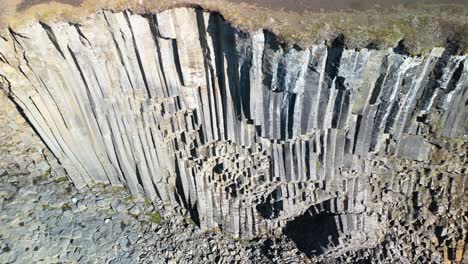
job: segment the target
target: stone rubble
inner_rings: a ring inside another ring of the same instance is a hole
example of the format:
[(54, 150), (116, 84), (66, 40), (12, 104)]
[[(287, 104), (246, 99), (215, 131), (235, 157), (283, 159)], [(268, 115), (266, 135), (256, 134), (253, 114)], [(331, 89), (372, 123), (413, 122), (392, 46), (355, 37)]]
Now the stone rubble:
[[(0, 263), (208, 263), (244, 263), (252, 261), (259, 263), (270, 263), (260, 250), (255, 251), (245, 244), (217, 231), (205, 232), (189, 220), (188, 216), (173, 210), (165, 210), (161, 204), (148, 206), (144, 201), (134, 201), (128, 198), (129, 194), (122, 189), (109, 191), (108, 186), (99, 186), (83, 192), (78, 192), (68, 181), (64, 181), (55, 174), (36, 180), (29, 173), (15, 176), (7, 174), (0, 178), (1, 189), (0, 194), (0, 226)], [(155, 223), (152, 217), (155, 212), (163, 212), (161, 222)]]
[[(159, 202), (153, 203), (147, 200), (136, 200), (124, 189), (101, 185), (79, 191), (69, 182), (65, 172), (37, 137), (32, 130), (4, 95), (0, 94), (0, 236), (0, 263), (207, 263), (245, 263), (251, 261), (258, 263), (269, 263), (268, 259), (258, 248), (257, 244), (238, 240), (218, 231), (204, 232), (189, 218), (185, 209), (165, 206)], [(161, 213), (161, 221), (157, 218), (156, 212)]]

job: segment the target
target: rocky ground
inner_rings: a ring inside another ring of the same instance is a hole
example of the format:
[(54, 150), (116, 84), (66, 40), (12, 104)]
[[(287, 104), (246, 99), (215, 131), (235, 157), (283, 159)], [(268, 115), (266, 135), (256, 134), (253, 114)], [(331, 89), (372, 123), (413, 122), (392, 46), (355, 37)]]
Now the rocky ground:
[(182, 208), (168, 208), (160, 204), (153, 204), (149, 201), (133, 199), (124, 189), (107, 186), (96, 186), (92, 188), (78, 191), (69, 181), (60, 165), (35, 135), (4, 95), (0, 95), (0, 263), (267, 263), (280, 260), (285, 263), (300, 261), (303, 257), (290, 243), (283, 244), (293, 250), (277, 250), (271, 240), (247, 241), (237, 240), (218, 230), (203, 233)]
[(0, 234), (0, 263), (55, 263), (59, 262), (86, 263), (199, 263), (214, 262), (221, 263), (242, 262), (257, 257), (262, 260), (260, 251), (256, 252), (246, 248), (240, 241), (235, 241), (221, 233), (203, 233), (182, 214), (171, 213), (160, 205), (153, 206), (150, 202), (132, 200), (121, 190), (108, 188), (101, 186), (80, 193), (69, 184), (66, 178), (40, 176), (35, 178), (30, 174), (3, 174), (0, 180), (1, 210), (0, 223), (2, 227)]

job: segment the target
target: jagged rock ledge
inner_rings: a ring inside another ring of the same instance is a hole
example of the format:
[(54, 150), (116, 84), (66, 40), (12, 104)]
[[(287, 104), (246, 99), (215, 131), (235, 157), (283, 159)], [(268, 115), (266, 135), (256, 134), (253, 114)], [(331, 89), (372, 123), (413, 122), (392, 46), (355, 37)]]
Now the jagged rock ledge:
[[(466, 56), (454, 55), (452, 49), (434, 48), (428, 57), (412, 57), (398, 49), (347, 49), (337, 40), (331, 46), (315, 45), (307, 49), (283, 46), (275, 35), (266, 31), (246, 32), (233, 27), (218, 14), (190, 8), (176, 8), (156, 14), (141, 15), (124, 12), (102, 11), (79, 24), (59, 23), (35, 23), (0, 39), (0, 85), (23, 112), (49, 148), (58, 158), (77, 188), (103, 182), (128, 188), (133, 194), (184, 206), (203, 229), (222, 228), (238, 236), (249, 238), (265, 234), (286, 233), (307, 255), (336, 258), (359, 250), (376, 249), (366, 255), (376, 259), (388, 256), (413, 260), (432, 252), (427, 258), (457, 260), (459, 244), (467, 234), (460, 227), (464, 209), (460, 201), (464, 185), (467, 113), (468, 83)], [(401, 234), (387, 231), (395, 225), (410, 226), (417, 234), (393, 246)], [(441, 225), (450, 231), (436, 237), (437, 245), (416, 242)], [(406, 224), (400, 221), (428, 216), (435, 218), (425, 229), (414, 227), (416, 220)], [(445, 257), (446, 250), (457, 253)], [(452, 195), (441, 199), (447, 191)], [(401, 200), (411, 204), (403, 207)], [(407, 251), (415, 242), (419, 245)], [(428, 197), (440, 197), (440, 201)]]

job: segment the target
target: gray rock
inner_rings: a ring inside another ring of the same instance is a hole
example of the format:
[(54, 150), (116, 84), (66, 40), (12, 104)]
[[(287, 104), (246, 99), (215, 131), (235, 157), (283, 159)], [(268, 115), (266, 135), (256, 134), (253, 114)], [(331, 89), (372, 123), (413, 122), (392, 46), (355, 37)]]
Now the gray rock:
[[(467, 128), (468, 70), (467, 55), (454, 55), (451, 49), (435, 48), (425, 56), (408, 56), (399, 46), (394, 50), (348, 49), (338, 40), (330, 45), (319, 44), (304, 48), (285, 45), (273, 34), (262, 30), (249, 32), (234, 28), (219, 15), (192, 8), (176, 8), (155, 16), (126, 12), (100, 11), (78, 24), (60, 22), (34, 23), (15, 29), (0, 38), (0, 85), (8, 94), (0, 97), (0, 173), (2, 199), (1, 238), (20, 244), (18, 234), (42, 246), (29, 262), (54, 262), (44, 252), (62, 238), (70, 241), (67, 254), (60, 252), (59, 260), (63, 262), (149, 261), (153, 258), (177, 262), (203, 262), (210, 250), (205, 244), (206, 233), (220, 229), (242, 240), (262, 235), (283, 238), (279, 241), (271, 239), (253, 247), (263, 248), (257, 257), (244, 253), (244, 249), (221, 234), (211, 236), (224, 241), (213, 247), (217, 262), (300, 262), (306, 254), (313, 263), (338, 263), (374, 261), (405, 263), (457, 257), (465, 211), (463, 204)], [(182, 230), (188, 213), (196, 217), (200, 225)], [(128, 253), (116, 252), (122, 236), (129, 240)], [(109, 185), (126, 187), (135, 198), (131, 199), (115, 190)], [(79, 191), (58, 180), (57, 175), (68, 177)], [(149, 246), (147, 237), (142, 238), (146, 231), (159, 238)], [(294, 244), (311, 245), (296, 256)], [(15, 111), (17, 107), (28, 118), (30, 125)], [(85, 224), (81, 236), (75, 227), (79, 224)], [(29, 125), (33, 126), (43, 141), (38, 139)], [(121, 220), (125, 228), (113, 228)], [(164, 217), (157, 225), (158, 219), (156, 211)], [(186, 255), (194, 249), (192, 260)], [(142, 202), (144, 197), (155, 203)], [(114, 199), (126, 200), (122, 205)]]

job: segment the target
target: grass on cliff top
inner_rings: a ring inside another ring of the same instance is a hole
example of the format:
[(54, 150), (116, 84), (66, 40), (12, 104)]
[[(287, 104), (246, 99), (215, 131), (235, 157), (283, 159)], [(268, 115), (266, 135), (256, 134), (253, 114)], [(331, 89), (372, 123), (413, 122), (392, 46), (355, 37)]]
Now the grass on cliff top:
[(262, 28), (269, 30), (276, 34), (286, 42), (292, 42), (304, 47), (323, 42), (328, 43), (340, 35), (344, 36), (345, 44), (350, 48), (361, 48), (366, 47), (385, 48), (396, 47), (401, 40), (411, 54), (427, 54), (430, 49), (437, 46), (446, 46), (449, 39), (460, 47), (460, 53), (466, 53), (468, 48), (468, 12), (466, 6), (454, 5), (417, 5), (405, 6), (401, 5), (393, 8), (371, 9), (364, 11), (299, 12), (291, 12), (272, 8), (258, 7), (253, 4), (235, 3), (225, 0), (103, 0), (85, 0), (74, 6), (56, 2), (47, 2), (33, 5), (21, 11), (15, 10), (19, 0), (0, 0), (0, 21), (3, 29), (7, 24), (14, 29), (33, 21), (51, 22), (56, 21), (64, 21), (78, 23), (88, 16), (102, 9), (117, 11), (128, 10), (137, 13), (153, 13), (180, 6), (192, 6), (201, 7), (205, 10), (219, 12), (229, 21), (235, 25), (250, 31)]

